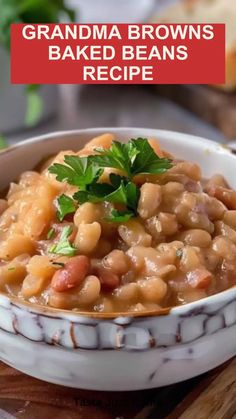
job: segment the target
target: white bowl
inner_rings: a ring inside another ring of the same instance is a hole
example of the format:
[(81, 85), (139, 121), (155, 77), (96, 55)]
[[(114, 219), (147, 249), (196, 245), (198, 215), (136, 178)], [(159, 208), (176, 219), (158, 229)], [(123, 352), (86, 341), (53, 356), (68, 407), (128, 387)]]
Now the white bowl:
[[(100, 313), (75, 313), (30, 304), (0, 293), (0, 359), (15, 368), (35, 377), (51, 382), (73, 387), (100, 390), (129, 390), (146, 389), (170, 384), (190, 378), (212, 369), (235, 355), (236, 351), (236, 287), (193, 303), (160, 312), (119, 316), (115, 315), (111, 316)], [(77, 150), (92, 137), (108, 131), (115, 134), (121, 141), (141, 136), (158, 138), (163, 147), (173, 153), (176, 157), (184, 158), (198, 163), (202, 166), (204, 177), (219, 172), (224, 174), (234, 188), (236, 185), (235, 171), (236, 159), (229, 151), (218, 144), (207, 140), (180, 133), (139, 128), (99, 128), (49, 134), (20, 143), (0, 154), (0, 189), (5, 187), (23, 171), (33, 168), (45, 156), (63, 149), (72, 149)]]

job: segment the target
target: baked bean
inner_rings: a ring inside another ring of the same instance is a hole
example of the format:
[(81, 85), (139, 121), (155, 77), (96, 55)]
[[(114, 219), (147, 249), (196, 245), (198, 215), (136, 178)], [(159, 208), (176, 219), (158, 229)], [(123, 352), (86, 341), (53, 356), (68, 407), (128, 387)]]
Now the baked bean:
[(235, 244), (236, 244), (236, 231), (232, 228), (226, 224), (222, 221), (217, 221), (215, 224), (215, 235), (221, 236), (220, 235), (224, 236), (228, 238)]
[(102, 262), (104, 267), (108, 269), (110, 269), (114, 272), (119, 275), (123, 275), (124, 274), (128, 271), (129, 267), (129, 260), (127, 256), (123, 251), (116, 249), (112, 251), (104, 257)]
[(168, 182), (167, 184), (163, 185), (162, 186), (162, 199), (161, 210), (165, 212), (173, 213), (177, 205), (184, 190), (184, 186), (180, 183), (176, 182)]
[(168, 276), (170, 274), (176, 271), (176, 266), (172, 264), (169, 264), (158, 268), (158, 271), (157, 272), (159, 277), (164, 278)]
[(105, 149), (108, 149), (111, 145), (111, 144), (114, 139), (114, 138), (113, 134), (108, 134), (101, 135), (94, 138), (86, 144), (83, 150), (88, 150), (89, 152), (93, 151), (97, 148), (101, 147)]
[(78, 230), (74, 243), (80, 253), (88, 254), (92, 252), (96, 247), (100, 238), (101, 234), (101, 226), (98, 222), (94, 222), (90, 224), (85, 223), (81, 223), (78, 228)]
[[(55, 175), (51, 173), (48, 171), (48, 167), (46, 167), (46, 168), (42, 173), (42, 178), (48, 182), (55, 188), (58, 190), (58, 193), (61, 193), (66, 191), (67, 189), (67, 185), (69, 185), (65, 182), (60, 182), (56, 180)], [(57, 154), (51, 161), (50, 165), (52, 165), (56, 163), (64, 164), (64, 159), (66, 155), (75, 155), (74, 151), (70, 150), (65, 150), (67, 151), (62, 151)]]
[(158, 216), (153, 217), (148, 220), (147, 221), (147, 227), (150, 232), (155, 240), (157, 240), (161, 237), (175, 235), (178, 231), (178, 224), (177, 219), (175, 214), (166, 213), (162, 212), (159, 212)]
[(229, 188), (228, 182), (226, 180), (221, 174), (215, 174), (206, 182), (205, 189), (206, 190), (213, 185), (214, 186), (218, 186), (226, 188)]
[(7, 233), (7, 237), (14, 236), (16, 234), (20, 234), (20, 235), (24, 234), (24, 225), (23, 220), (21, 221), (12, 223), (9, 227)]
[(88, 202), (85, 203), (79, 206), (74, 215), (74, 223), (78, 228), (81, 223), (89, 224), (92, 223), (96, 221), (99, 221), (102, 216), (102, 208), (100, 204), (96, 204)]
[(78, 295), (79, 291), (78, 287), (72, 289), (65, 292), (58, 292), (54, 291), (51, 287), (48, 297), (48, 302), (50, 306), (55, 308), (62, 309), (73, 309), (77, 307), (78, 307)]
[(201, 188), (199, 184), (191, 179), (187, 176), (184, 174), (182, 174), (172, 173), (168, 171), (163, 175), (162, 179), (162, 183), (172, 182), (176, 182), (182, 184), (185, 191), (187, 191), (198, 192)]
[(39, 184), (37, 186), (37, 196), (42, 199), (50, 201), (54, 199), (58, 194), (58, 189), (56, 188), (48, 182), (39, 182)]
[(54, 187), (47, 182), (43, 181), (40, 181), (35, 184), (19, 190), (13, 193), (9, 196), (8, 201), (9, 205), (12, 205), (14, 202), (26, 199), (32, 199), (32, 202), (34, 202), (35, 196), (35, 189), (37, 189), (37, 198), (42, 198), (48, 201), (52, 201), (55, 197), (58, 192)]
[(177, 174), (181, 174), (185, 175), (191, 179), (197, 182), (200, 181), (201, 177), (201, 171), (200, 167), (196, 164), (185, 161), (181, 161), (183, 162), (179, 162), (172, 167), (169, 171), (169, 173)]
[(181, 257), (179, 266), (181, 271), (186, 273), (193, 270), (197, 268), (201, 265), (202, 260), (200, 253), (197, 249), (197, 248), (186, 245), (182, 250), (182, 255)]
[(206, 213), (196, 212), (185, 205), (181, 204), (180, 204), (175, 208), (175, 212), (178, 222), (181, 224), (185, 227), (190, 228), (195, 228), (205, 230), (209, 233), (212, 234), (214, 231), (214, 224), (211, 222)]
[(161, 270), (162, 274), (161, 274), (159, 269), (159, 275), (161, 275), (162, 277), (163, 272), (167, 271), (167, 273), (168, 273), (174, 270), (173, 267), (177, 262), (178, 260), (178, 252), (182, 253), (182, 249), (184, 246), (183, 242), (178, 241), (174, 241), (172, 242), (159, 244), (156, 248), (161, 257), (163, 261), (163, 266), (162, 264)]
[(36, 296), (43, 292), (44, 290), (47, 286), (49, 282), (48, 278), (44, 277), (36, 277), (30, 274), (28, 274), (23, 281), (21, 292), (23, 297), (26, 298), (30, 298), (34, 296)]
[(203, 256), (205, 260), (205, 265), (207, 269), (213, 272), (216, 270), (221, 261), (221, 257), (212, 249), (212, 243), (211, 246), (208, 248), (204, 248), (204, 252)]
[(228, 210), (230, 211), (225, 211), (223, 218), (224, 223), (228, 225), (234, 229), (235, 231), (236, 229), (236, 210)]
[(119, 276), (110, 269), (108, 269), (104, 267), (100, 267), (97, 271), (98, 275), (101, 285), (102, 289), (107, 290), (112, 290), (118, 287), (120, 283), (120, 279)]
[(228, 209), (232, 210), (236, 210), (236, 191), (226, 188), (219, 186), (215, 186), (213, 185), (207, 189), (207, 193), (211, 196), (215, 197), (216, 198), (224, 204)]
[[(181, 204), (189, 208), (189, 209), (193, 209), (197, 207), (198, 204), (202, 204), (203, 205), (203, 203), (199, 203), (197, 197), (198, 199), (198, 195), (194, 193), (188, 192), (184, 192), (181, 196)], [(202, 205), (202, 209), (204, 209), (204, 208)]]
[(40, 199), (33, 201), (31, 208), (27, 211), (25, 215), (24, 230), (24, 235), (33, 239), (39, 239), (42, 234), (49, 229), (50, 223), (53, 216), (53, 210), (47, 200)]
[(95, 306), (95, 311), (98, 312), (112, 313), (114, 310), (114, 305), (110, 298), (102, 297), (100, 298), (99, 298)]
[(27, 237), (23, 235), (19, 234), (16, 234), (13, 236), (8, 237), (5, 241), (1, 242), (0, 251), (0, 259), (7, 260), (11, 260), (17, 256), (18, 256), (24, 253), (31, 254), (35, 251), (35, 245), (33, 241)]
[(227, 259), (235, 259), (236, 255), (236, 245), (227, 237), (219, 236), (215, 238), (212, 243), (212, 248), (213, 250), (219, 257)]
[(67, 262), (63, 268), (55, 272), (52, 278), (51, 286), (54, 291), (59, 292), (63, 292), (75, 287), (81, 284), (87, 274), (89, 270), (90, 266), (89, 258), (85, 256), (81, 255), (72, 258)]
[(121, 286), (115, 290), (114, 289), (113, 295), (119, 300), (123, 302), (132, 303), (138, 298), (139, 288), (138, 284), (133, 282), (133, 283), (126, 284)]
[(170, 236), (176, 234), (178, 230), (178, 224), (177, 219), (175, 214), (160, 212), (158, 216), (158, 218), (160, 225), (162, 233), (166, 236)]
[(157, 254), (158, 254), (156, 250), (150, 247), (146, 248), (143, 246), (134, 246), (129, 248), (129, 249), (126, 253), (130, 260), (132, 270), (138, 272), (142, 271), (145, 267), (145, 257), (148, 257), (148, 259), (154, 260), (157, 258)]
[(156, 139), (152, 138), (147, 140), (149, 144), (155, 152), (159, 157), (163, 157), (164, 155), (164, 154), (160, 146), (160, 145)]
[(98, 298), (100, 293), (101, 287), (100, 281), (97, 277), (93, 275), (88, 275), (84, 280), (81, 287), (78, 295), (77, 302), (78, 306), (81, 305), (89, 305), (95, 302)]
[(213, 197), (207, 197), (205, 205), (206, 209), (208, 215), (211, 220), (217, 220), (222, 219), (226, 210), (227, 210), (226, 206), (220, 201)]
[(0, 288), (3, 289), (3, 286), (7, 284), (17, 283), (21, 283), (22, 281), (26, 275), (26, 267), (24, 262), (18, 257), (17, 257), (10, 262), (1, 266), (0, 264)]
[(160, 253), (155, 249), (150, 247), (134, 246), (128, 250), (127, 254), (130, 259), (132, 269), (143, 274), (145, 276), (152, 276), (156, 274), (159, 276), (159, 271), (163, 275), (173, 271), (173, 266), (170, 267), (169, 265), (174, 265), (174, 262), (176, 258), (176, 252), (174, 255), (172, 252), (166, 253)]
[(149, 278), (143, 279), (138, 281), (138, 285), (140, 290), (140, 292), (145, 302), (160, 302), (165, 296), (167, 292), (167, 285), (161, 278), (157, 277), (151, 277)]
[(184, 192), (184, 187), (182, 183), (170, 181), (163, 185), (162, 186), (162, 192), (163, 198), (167, 198), (167, 200), (172, 198), (175, 197), (175, 198)]
[(26, 171), (20, 176), (19, 185), (23, 187), (24, 188), (26, 188), (30, 186), (34, 186), (36, 183), (40, 182), (41, 178), (41, 176), (38, 172), (32, 171)]
[(199, 229), (190, 229), (183, 232), (178, 235), (178, 238), (186, 244), (192, 246), (196, 246), (202, 248), (204, 248), (210, 246), (211, 242), (211, 235), (206, 231)]
[(175, 260), (176, 252), (184, 247), (184, 243), (182, 241), (178, 240), (174, 240), (174, 241), (167, 243), (162, 243), (157, 246), (157, 249), (159, 252), (167, 254), (168, 252), (170, 255), (172, 259), (173, 257), (173, 261)]
[(119, 234), (125, 243), (129, 246), (133, 246), (137, 245), (144, 246), (150, 246), (151, 244), (152, 239), (151, 235), (147, 234), (143, 226), (138, 221), (132, 220), (130, 220), (124, 224), (121, 224), (118, 228), (118, 230)]
[(0, 229), (3, 231), (9, 228), (14, 221), (16, 221), (17, 217), (17, 211), (15, 207), (13, 206), (11, 206), (4, 210), (4, 211), (0, 216)]
[(151, 217), (157, 213), (157, 210), (161, 202), (161, 186), (156, 184), (150, 183), (145, 183), (141, 186), (140, 191), (140, 196), (138, 206), (138, 214), (139, 214), (141, 218), (146, 219)]
[(33, 276), (36, 277), (49, 279), (53, 276), (59, 265), (53, 264), (53, 260), (51, 262), (48, 256), (34, 255), (30, 260), (27, 266), (27, 272)]
[(17, 192), (22, 190), (22, 187), (18, 184), (14, 182), (11, 182), (9, 186), (9, 189), (7, 195), (7, 199), (9, 202), (9, 198), (11, 197), (11, 195)]

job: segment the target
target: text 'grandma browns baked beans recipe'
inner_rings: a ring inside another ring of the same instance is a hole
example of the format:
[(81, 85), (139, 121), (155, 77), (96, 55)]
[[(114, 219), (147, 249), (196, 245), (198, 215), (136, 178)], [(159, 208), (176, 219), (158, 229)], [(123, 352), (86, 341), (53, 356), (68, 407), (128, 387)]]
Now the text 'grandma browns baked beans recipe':
[(41, 165), (40, 171), (27, 171), (21, 175), (18, 183), (11, 183), (6, 199), (0, 199), (0, 290), (30, 302), (60, 309), (100, 312), (143, 312), (188, 303), (222, 291), (236, 284), (236, 191), (232, 190), (222, 175), (218, 173), (208, 180), (203, 180), (200, 167), (192, 162), (179, 160), (162, 150), (154, 139), (136, 138), (122, 144), (109, 134), (105, 134), (92, 140), (79, 152), (63, 151)]

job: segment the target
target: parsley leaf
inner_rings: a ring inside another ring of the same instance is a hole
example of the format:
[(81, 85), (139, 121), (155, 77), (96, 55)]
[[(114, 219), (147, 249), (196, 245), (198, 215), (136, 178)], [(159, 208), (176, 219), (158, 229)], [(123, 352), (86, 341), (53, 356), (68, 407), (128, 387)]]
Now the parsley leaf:
[(109, 217), (106, 217), (106, 221), (111, 222), (115, 222), (119, 223), (122, 222), (126, 222), (135, 215), (134, 214), (132, 211), (124, 210), (125, 211), (121, 211), (114, 209), (113, 209)]
[(86, 191), (79, 191), (74, 194), (73, 197), (75, 199), (81, 204), (85, 202), (91, 202), (93, 203), (104, 202), (104, 201), (116, 203), (125, 204), (127, 203), (125, 186), (124, 186), (123, 181), (117, 189), (112, 186), (112, 185), (104, 183), (105, 184), (93, 184), (88, 187)]
[(82, 190), (86, 189), (86, 186), (92, 183), (97, 181), (102, 174), (103, 173), (103, 169), (99, 167), (96, 163), (94, 163), (90, 157), (81, 157), (72, 155), (68, 155), (64, 157), (65, 164), (56, 163), (49, 167), (49, 172), (56, 175), (56, 179), (61, 182), (66, 182), (72, 185), (78, 186)]
[(111, 174), (110, 177), (112, 184), (103, 183), (91, 184), (87, 189), (87, 191), (79, 191), (74, 194), (73, 197), (75, 199), (81, 204), (85, 202), (91, 202), (95, 203), (104, 201), (116, 204), (120, 204), (126, 206), (131, 211), (133, 211), (133, 215), (135, 215), (138, 203), (140, 192), (138, 188), (134, 183), (127, 181), (127, 179), (122, 177), (118, 175)]
[(132, 139), (126, 144), (124, 144), (114, 141), (109, 149), (96, 149), (99, 155), (92, 156), (92, 160), (101, 167), (110, 167), (118, 169), (125, 173), (130, 179), (138, 174), (160, 174), (172, 167), (171, 161), (166, 158), (161, 158), (158, 156), (150, 145), (147, 139), (141, 138)]
[(73, 213), (76, 211), (76, 206), (74, 200), (70, 197), (64, 194), (62, 194), (57, 200), (57, 209), (58, 207), (57, 216), (60, 222), (61, 221), (62, 221), (66, 215)]
[(94, 150), (100, 154), (98, 155), (92, 156), (93, 161), (101, 167), (110, 167), (118, 169), (125, 173), (129, 176), (131, 175), (130, 168), (130, 159), (129, 157), (127, 144), (123, 144), (117, 141), (113, 141), (111, 147), (108, 149), (98, 148)]
[(67, 226), (63, 228), (60, 238), (59, 242), (53, 245), (49, 248), (49, 253), (59, 254), (62, 255), (69, 256), (73, 256), (75, 255), (77, 250), (73, 244), (72, 245), (68, 239), (68, 238), (72, 232), (72, 228), (71, 226)]
[(54, 228), (52, 228), (48, 231), (47, 235), (47, 239), (49, 240), (52, 239), (55, 233), (55, 232)]
[(130, 143), (133, 148), (138, 151), (135, 158), (134, 158), (131, 170), (133, 176), (137, 174), (159, 174), (164, 172), (172, 167), (171, 161), (166, 158), (162, 158), (158, 157), (146, 139), (140, 138), (135, 139), (131, 139)]
[(134, 183), (130, 182), (126, 185), (127, 204), (127, 208), (132, 209), (134, 212), (136, 214), (138, 203), (140, 195), (140, 191), (139, 189)]

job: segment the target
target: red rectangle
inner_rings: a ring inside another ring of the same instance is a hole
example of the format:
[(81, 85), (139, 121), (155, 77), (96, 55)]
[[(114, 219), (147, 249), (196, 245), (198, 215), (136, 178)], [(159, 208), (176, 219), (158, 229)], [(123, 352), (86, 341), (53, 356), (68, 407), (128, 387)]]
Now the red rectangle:
[[(31, 25), (19, 24), (13, 24), (11, 28), (11, 82), (18, 84), (56, 84), (60, 83), (67, 84), (181, 84), (219, 84), (225, 82), (225, 24), (192, 24), (167, 24), (163, 25), (149, 24), (130, 25), (126, 24), (96, 24), (85, 25), (75, 24), (45, 25), (35, 24)], [(102, 39), (96, 39), (99, 32)], [(76, 39), (72, 39), (72, 33)]]

